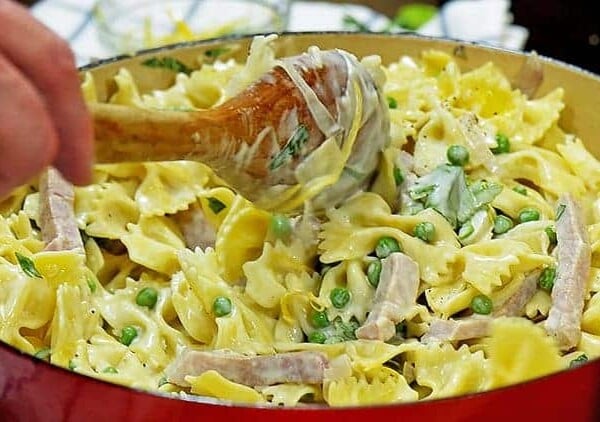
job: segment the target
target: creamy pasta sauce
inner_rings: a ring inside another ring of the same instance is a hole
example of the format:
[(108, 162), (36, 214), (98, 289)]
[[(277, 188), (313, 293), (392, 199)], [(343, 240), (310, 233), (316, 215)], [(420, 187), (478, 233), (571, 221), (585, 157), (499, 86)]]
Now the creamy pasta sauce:
[[(564, 106), (561, 87), (539, 98), (526, 97), (491, 63), (465, 73), (446, 53), (429, 50), (382, 67), (376, 58), (362, 59), (380, 85), (389, 106), (390, 131), (376, 144), (377, 160), (362, 153), (344, 156), (343, 143), (329, 142), (297, 173), (298, 189), (279, 198), (283, 209), (305, 205), (305, 212), (295, 217), (265, 211), (222, 184), (206, 166), (195, 162), (142, 163), (95, 166), (93, 185), (72, 188), (52, 169), (37, 183), (18, 188), (0, 206), (0, 339), (26, 352), (76, 372), (123, 385), (177, 395), (202, 395), (235, 402), (293, 405), (306, 402), (337, 406), (409, 402), (484, 391), (556, 372), (600, 356), (600, 262), (595, 252), (600, 236), (600, 165), (575, 134), (564, 133), (557, 121)], [(217, 61), (187, 75), (179, 74), (172, 88), (141, 95), (126, 68), (115, 77), (118, 90), (109, 101), (139, 107), (202, 109), (212, 107), (239, 90), (244, 66), (233, 61)], [(343, 189), (319, 195), (306, 187), (334, 173)], [(334, 207), (345, 191), (344, 184), (360, 181), (360, 190)], [(355, 172), (376, 164), (373, 179), (357, 179)], [(88, 100), (95, 98), (90, 74), (83, 88)], [(310, 212), (317, 204), (325, 208), (323, 215)], [(375, 93), (374, 88), (359, 88), (362, 95)], [(329, 133), (331, 123), (325, 118), (320, 124)], [(346, 100), (361, 100), (354, 92)], [(354, 110), (343, 118), (356, 118)]]

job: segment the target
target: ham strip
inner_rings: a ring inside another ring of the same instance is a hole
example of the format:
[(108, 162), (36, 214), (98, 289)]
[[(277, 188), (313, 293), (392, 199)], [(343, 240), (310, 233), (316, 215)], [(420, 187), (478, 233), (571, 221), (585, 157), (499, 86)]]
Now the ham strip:
[(537, 285), (538, 279), (541, 273), (541, 270), (534, 270), (526, 276), (517, 291), (506, 300), (492, 315), (496, 317), (505, 316), (521, 316), (525, 306), (535, 294), (537, 290)]
[(327, 356), (318, 352), (307, 351), (284, 353), (265, 356), (255, 356), (251, 357), (231, 352), (217, 351), (197, 351), (187, 349), (166, 369), (167, 381), (182, 386), (190, 385), (185, 381), (185, 376), (198, 376), (207, 371), (214, 370), (231, 381), (249, 386), (264, 386), (285, 383), (319, 384), (323, 382), (325, 371), (329, 365)]
[(424, 343), (443, 342), (458, 341), (476, 338), (480, 338), (489, 335), (492, 319), (488, 317), (481, 317), (469, 317), (457, 320), (452, 319), (446, 320), (440, 319), (436, 319), (431, 322), (429, 330), (420, 340)]
[[(446, 320), (440, 319), (434, 319), (430, 324), (429, 330), (421, 339), (422, 343), (459, 341), (488, 336), (490, 330), (492, 318), (483, 316), (472, 316), (467, 318)], [(525, 306), (533, 296), (537, 289), (537, 281), (541, 271), (539, 270), (534, 270), (527, 275), (516, 292), (512, 295), (492, 314), (494, 317), (509, 316), (521, 316)]]
[(557, 274), (551, 294), (552, 304), (545, 325), (546, 331), (557, 340), (559, 347), (563, 350), (569, 350), (578, 344), (581, 334), (581, 321), (585, 296), (587, 292), (587, 280), (589, 275), (591, 262), (591, 248), (587, 235), (587, 228), (584, 222), (579, 206), (569, 194), (559, 197), (559, 209), (556, 222), (557, 246)]
[(40, 222), (42, 237), (46, 244), (46, 250), (50, 251), (71, 250), (83, 253), (84, 249), (83, 244), (76, 221), (74, 211), (74, 189), (72, 185), (62, 177), (58, 170), (49, 167), (48, 170), (41, 175), (39, 184), (40, 200)]
[(396, 331), (395, 325), (404, 320), (409, 312), (416, 304), (420, 277), (418, 265), (409, 257), (402, 253), (397, 252), (390, 255), (382, 261), (382, 269), (378, 286), (375, 294), (373, 307), (364, 324), (356, 330), (356, 338), (386, 341), (393, 337)]
[(203, 250), (210, 246), (214, 248), (216, 239), (216, 230), (210, 223), (205, 216), (203, 211), (198, 205), (187, 210), (177, 214), (177, 220), (183, 234), (186, 246), (187, 247), (193, 250), (197, 247), (201, 248)]

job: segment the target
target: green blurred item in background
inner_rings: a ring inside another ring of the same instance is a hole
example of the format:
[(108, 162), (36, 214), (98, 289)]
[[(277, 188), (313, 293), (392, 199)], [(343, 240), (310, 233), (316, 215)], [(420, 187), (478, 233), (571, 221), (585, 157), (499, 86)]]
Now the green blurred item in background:
[(426, 23), (435, 16), (438, 10), (436, 6), (430, 4), (418, 3), (411, 3), (413, 4), (408, 4), (399, 8), (393, 20), (395, 24), (405, 29), (414, 31)]

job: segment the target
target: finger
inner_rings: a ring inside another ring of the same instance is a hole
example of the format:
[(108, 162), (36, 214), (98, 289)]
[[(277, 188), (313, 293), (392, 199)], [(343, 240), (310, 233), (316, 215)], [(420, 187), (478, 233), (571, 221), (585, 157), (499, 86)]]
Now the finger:
[(93, 137), (91, 119), (81, 94), (79, 77), (74, 61), (73, 55), (67, 43), (38, 21), (34, 19), (27, 9), (11, 1), (0, 0), (0, 23), (2, 27), (2, 36), (0, 36), (0, 52), (13, 63), (32, 83), (44, 100), (59, 138), (60, 146), (54, 163), (67, 179), (77, 184), (85, 184), (91, 180), (91, 166), (93, 151)]
[(58, 146), (58, 138), (46, 108), (34, 86), (0, 53), (0, 197), (4, 196), (17, 186), (27, 182), (31, 177), (37, 174), (51, 162), (56, 153)]

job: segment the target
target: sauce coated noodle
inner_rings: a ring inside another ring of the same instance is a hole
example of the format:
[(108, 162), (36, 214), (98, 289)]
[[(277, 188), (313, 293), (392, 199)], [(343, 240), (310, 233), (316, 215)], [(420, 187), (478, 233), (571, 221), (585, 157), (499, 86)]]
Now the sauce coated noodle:
[[(598, 196), (600, 165), (575, 135), (565, 133), (557, 123), (563, 106), (561, 87), (535, 100), (524, 95), (491, 63), (463, 73), (450, 55), (437, 51), (424, 51), (419, 58), (404, 57), (378, 70), (386, 75), (383, 88), (390, 105), (391, 138), (370, 188), (317, 216), (306, 213), (296, 219), (263, 211), (226, 187), (202, 164), (190, 162), (148, 163), (96, 166), (94, 185), (75, 188), (72, 213), (60, 211), (66, 194), (51, 198), (53, 186), (64, 186), (56, 174), (49, 173), (45, 182), (19, 188), (2, 205), (0, 224), (0, 339), (22, 350), (79, 373), (132, 387), (178, 394), (198, 394), (239, 402), (265, 402), (288, 405), (309, 401), (333, 406), (407, 402), (484, 391), (558, 371), (600, 355), (600, 264), (594, 252), (600, 238)], [(172, 88), (141, 96), (125, 68), (116, 77), (118, 89), (110, 101), (141, 107), (206, 108), (220, 102), (228, 85), (244, 66), (232, 61), (217, 61), (187, 75), (179, 74)], [(63, 224), (70, 216), (81, 232), (82, 247), (47, 247), (48, 218)], [(244, 370), (244, 358), (275, 355), (288, 366), (300, 367), (301, 377), (278, 372), (276, 360), (262, 374)], [(90, 75), (83, 86), (89, 100), (94, 98)], [(567, 296), (574, 306), (563, 304), (559, 296)]]

